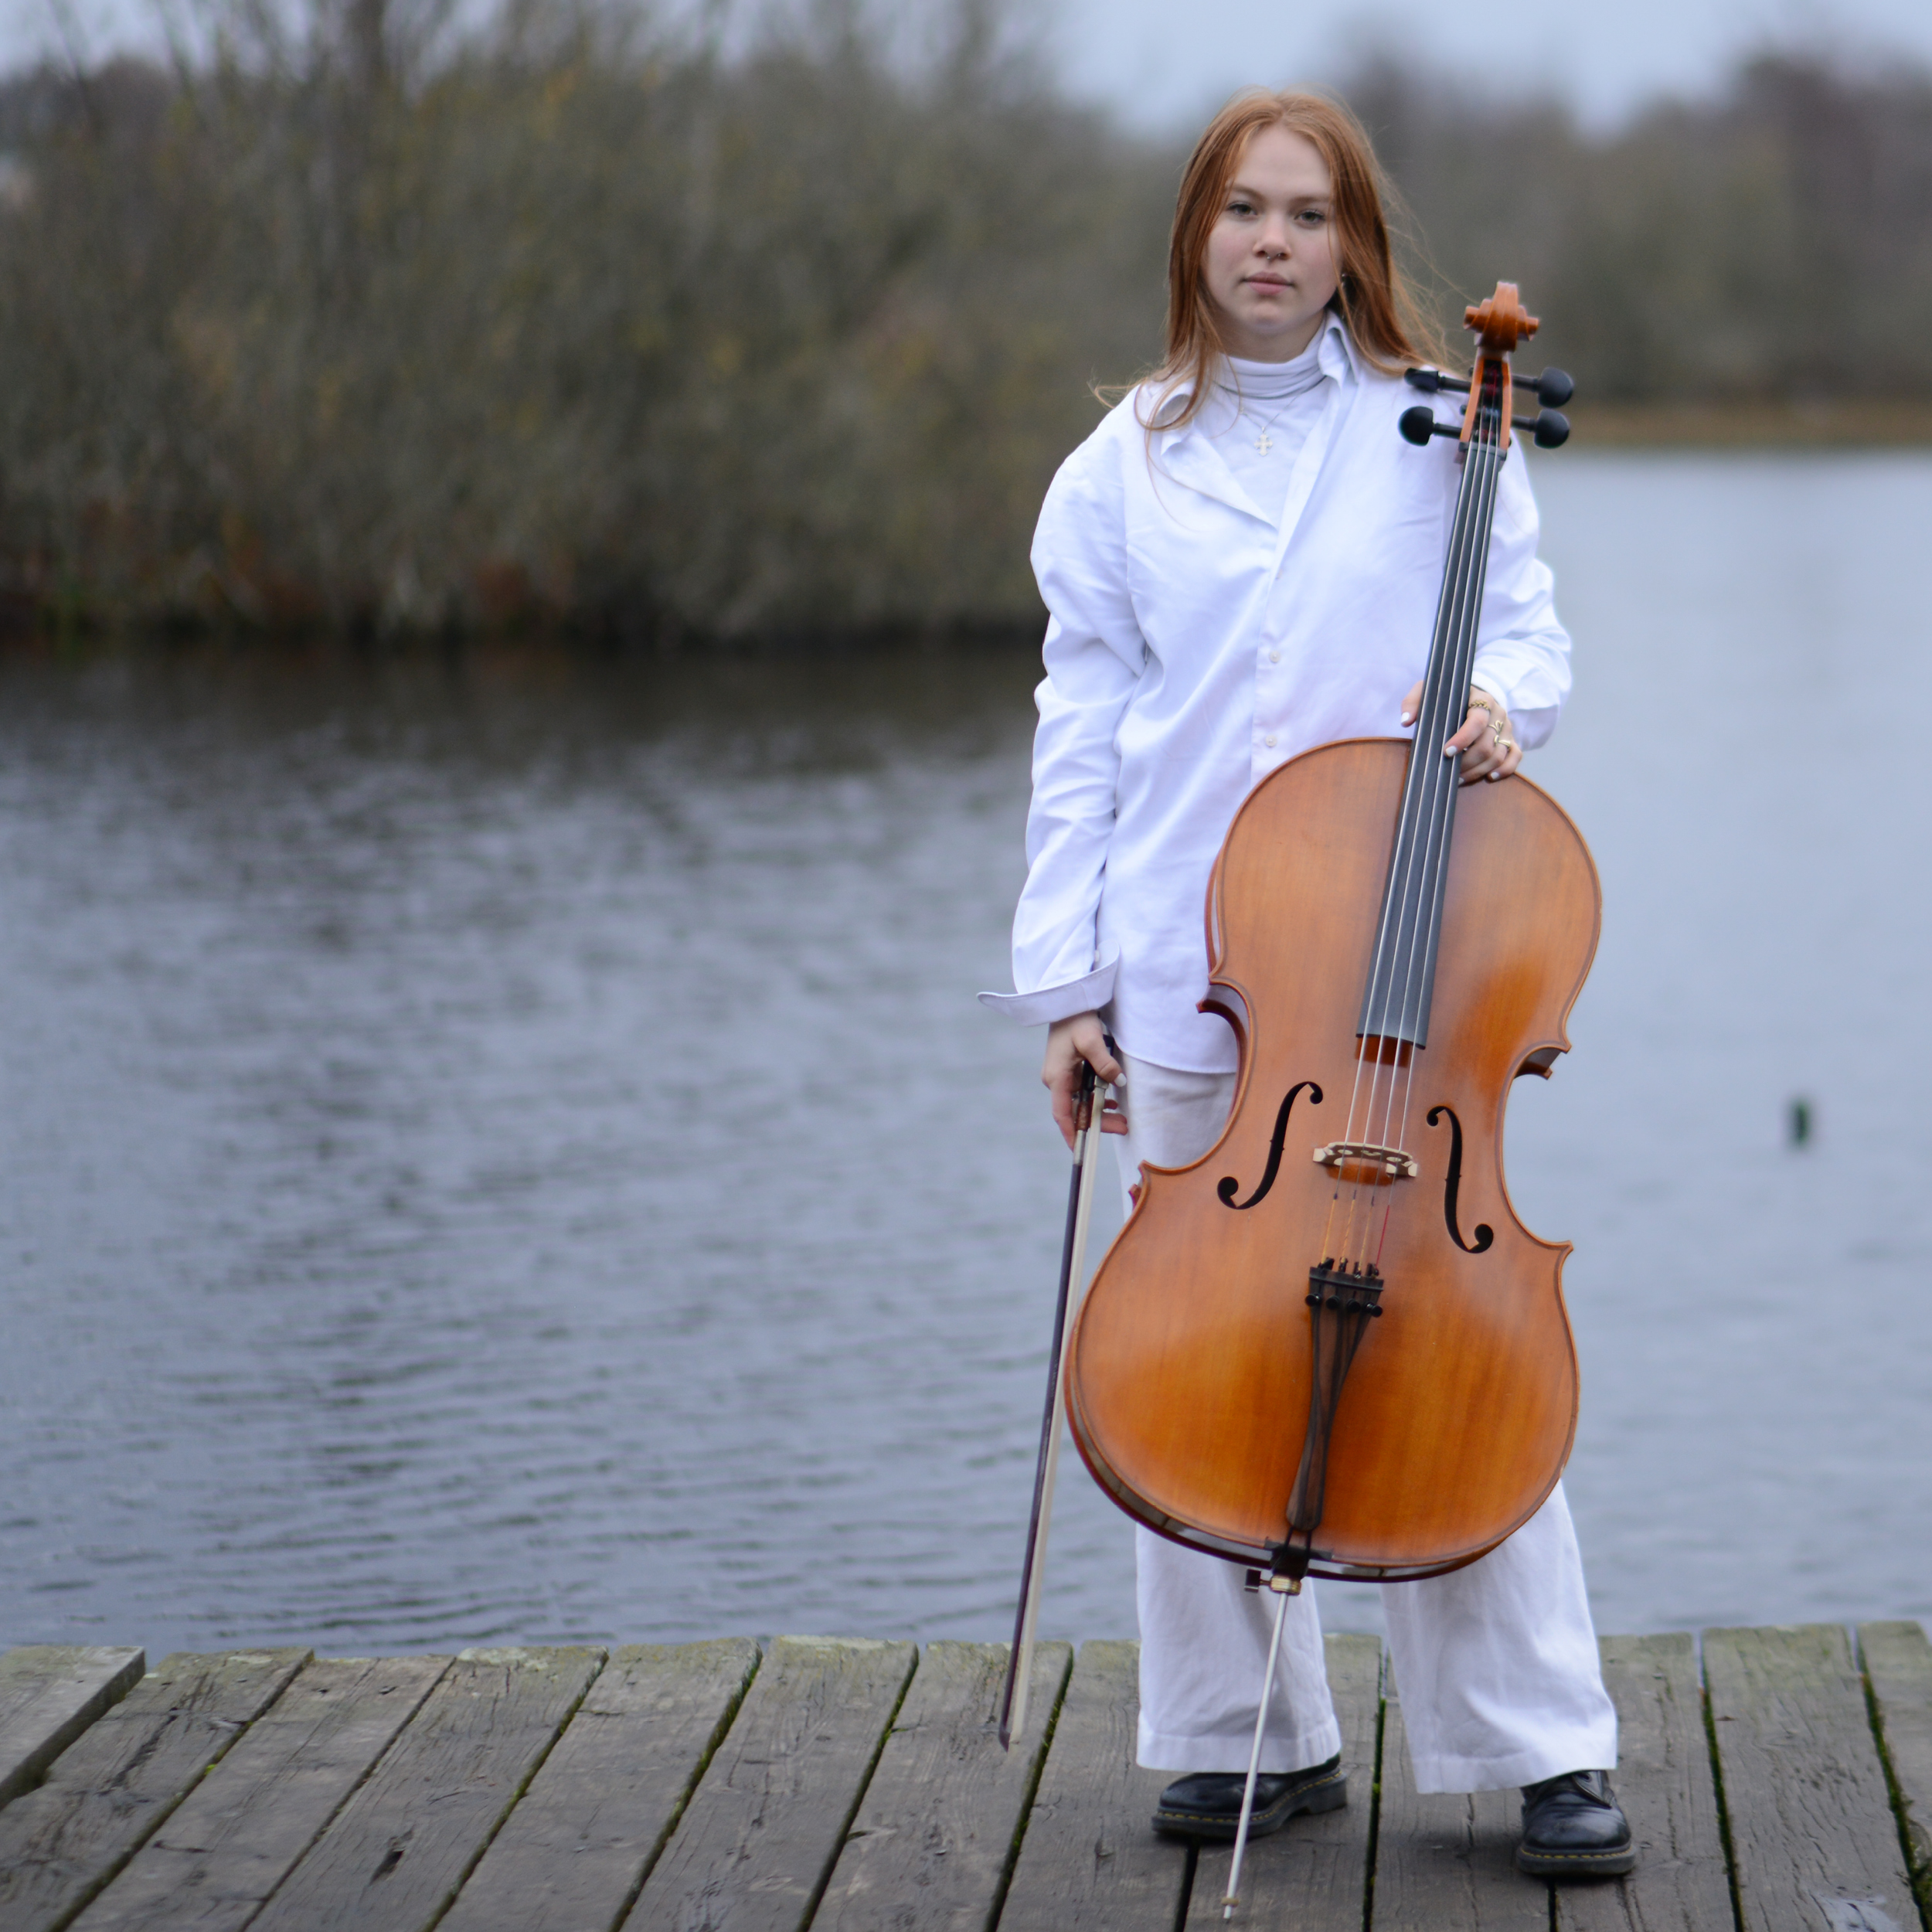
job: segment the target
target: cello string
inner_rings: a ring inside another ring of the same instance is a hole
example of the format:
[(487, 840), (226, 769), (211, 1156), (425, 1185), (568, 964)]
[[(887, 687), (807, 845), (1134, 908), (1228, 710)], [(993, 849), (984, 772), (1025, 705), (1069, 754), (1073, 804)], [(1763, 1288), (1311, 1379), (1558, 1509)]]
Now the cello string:
[[(1467, 697), (1480, 617), (1480, 601), (1486, 570), (1486, 546), (1481, 539), (1492, 523), (1495, 478), (1499, 461), (1497, 446), (1489, 440), (1486, 409), (1472, 435), (1471, 498), (1475, 513), (1468, 536), (1469, 553), (1460, 572), (1447, 696), (1452, 715), (1458, 693), (1464, 698), (1461, 715), (1442, 722), (1460, 730), (1467, 718)], [(1426, 934), (1439, 929), (1440, 902), (1444, 891), (1457, 794), (1460, 784), (1460, 757), (1442, 760), (1437, 774), (1427, 875), (1417, 897), (1423, 928), (1410, 961), (1410, 979), (1404, 991), (1404, 1015), (1427, 989), (1417, 981), (1429, 969)], [(1416, 1055), (1412, 1049), (1405, 1078), (1393, 1080), (1383, 1131), (1383, 1145), (1401, 1145), (1394, 1117), (1396, 1090), (1402, 1090), (1401, 1131), (1406, 1131), (1410, 1094), (1413, 1092)]]
[[(1447, 845), (1459, 774), (1459, 759), (1417, 764), (1413, 755), (1398, 830), (1399, 856), (1384, 909), (1368, 995), (1373, 1019), (1386, 1026), (1392, 1005), (1398, 1030), (1417, 1017), (1418, 979), (1428, 973), (1430, 935), (1438, 930)], [(1494, 366), (1469, 406), (1478, 410), (1468, 450), (1476, 459), (1460, 491), (1447, 572), (1439, 611), (1432, 679), (1427, 681), (1417, 730), (1417, 745), (1462, 728), (1468, 707), (1455, 708), (1458, 693), (1466, 700), (1488, 546), (1481, 539), (1492, 525), (1495, 477), (1500, 442), (1487, 432), (1499, 413), (1500, 376)], [(1381, 1104), (1384, 1124), (1372, 1144), (1400, 1145), (1400, 1133), (1391, 1134), (1398, 1112), (1405, 1132), (1415, 1076), (1415, 1046), (1404, 1056), (1398, 1032), (1392, 1056), (1386, 1053), (1389, 1035), (1377, 1039), (1364, 1122), (1366, 1141)], [(1365, 1240), (1372, 1231), (1378, 1190), (1396, 1178), (1383, 1175), (1351, 1185), (1343, 1248), (1352, 1259), (1358, 1214), (1366, 1209)], [(1355, 1141), (1364, 1050), (1359, 1050), (1346, 1138)], [(1332, 1193), (1323, 1249), (1333, 1253), (1330, 1240), (1339, 1189)], [(1386, 1103), (1383, 1087), (1383, 1066), (1389, 1067)]]
[[(1429, 723), (1444, 738), (1461, 727), (1468, 712), (1455, 716), (1457, 694), (1466, 697), (1484, 560), (1481, 540), (1493, 500), (1490, 486), (1492, 468), (1484, 396), (1471, 399), (1479, 413), (1472, 434), (1462, 498), (1472, 515), (1460, 519), (1454, 566), (1454, 599), (1444, 631), (1441, 686), (1433, 697)], [(1399, 1014), (1404, 1021), (1417, 1017), (1418, 981), (1429, 969), (1428, 935), (1437, 923), (1434, 917), (1442, 883), (1461, 760), (1444, 757), (1431, 761), (1426, 843), (1422, 852), (1423, 872), (1415, 897), (1415, 917)], [(1392, 1073), (1379, 1145), (1400, 1146), (1401, 1134), (1395, 1130), (1398, 1094), (1403, 1131), (1414, 1078), (1416, 1050), (1412, 1043), (1405, 1070), (1399, 1056)], [(1381, 1234), (1374, 1244), (1379, 1257), (1393, 1202), (1393, 1177), (1389, 1177)]]
[[(1417, 747), (1446, 738), (1462, 721), (1453, 716), (1462, 627), (1480, 504), (1480, 467), (1461, 492), (1437, 630), (1439, 649), (1417, 730)], [(1423, 935), (1417, 928), (1417, 914), (1427, 900), (1435, 831), (1440, 819), (1451, 760), (1440, 758), (1421, 760), (1413, 789), (1416, 806), (1400, 893), (1403, 917), (1400, 962), (1393, 961), (1384, 990), (1385, 1003), (1389, 1001), (1399, 979), (1402, 997), (1394, 1009), (1398, 1026), (1409, 1018)], [(1390, 1095), (1400, 1081), (1400, 1056), (1391, 1068)]]
[[(1412, 760), (1410, 768), (1406, 771), (1393, 849), (1390, 878), (1379, 923), (1376, 949), (1371, 961), (1366, 999), (1372, 1006), (1386, 979), (1384, 964), (1392, 947), (1399, 950), (1402, 941), (1402, 910), (1406, 889), (1407, 869), (1413, 854), (1412, 832), (1417, 819), (1420, 791)], [(1362, 1058), (1359, 1053), (1355, 1081), (1344, 1136), (1354, 1138)], [(1432, 693), (1426, 688), (1417, 708), (1417, 734), (1419, 739), (1425, 726)], [(1436, 631), (1440, 634), (1443, 617), (1439, 607)], [(1442, 598), (1446, 601), (1448, 590), (1446, 584)]]
[[(1466, 699), (1484, 571), (1481, 539), (1492, 509), (1494, 460), (1479, 430), (1472, 438), (1471, 499), (1473, 515), (1458, 575), (1457, 607), (1453, 615), (1444, 708), (1435, 722), (1445, 736), (1462, 729), (1468, 714)], [(1435, 764), (1423, 873), (1416, 897), (1417, 930), (1409, 961), (1402, 1009), (1405, 1019), (1419, 1022), (1429, 988), (1426, 983), (1430, 965), (1429, 938), (1439, 930), (1439, 912), (1460, 779), (1460, 758), (1444, 757)], [(1389, 1139), (1396, 1090), (1413, 1083), (1415, 1055), (1411, 1049), (1406, 1080), (1392, 1079), (1389, 1113), (1382, 1126), (1383, 1144), (1394, 1145)]]
[[(1481, 600), (1486, 581), (1488, 543), (1478, 543), (1458, 641), (1456, 685), (1466, 693), (1473, 673), (1473, 662), (1480, 625)], [(1501, 473), (1507, 454), (1501, 441), (1500, 410), (1497, 409), (1494, 422), (1479, 419), (1475, 437), (1485, 439), (1479, 487), (1482, 503), (1478, 529), (1485, 534), (1492, 530)], [(1395, 1138), (1389, 1145), (1402, 1145), (1406, 1134), (1413, 1102), (1416, 1057), (1412, 1053), (1403, 1092)], [(1442, 840), (1435, 891), (1444, 893), (1451, 846), (1447, 835)], [(1389, 1213), (1385, 1211), (1382, 1235), (1376, 1245), (1378, 1259), (1387, 1232)], [(1453, 773), (1454, 784), (1461, 784), (1458, 768)]]
[[(1405, 779), (1393, 849), (1389, 882), (1385, 896), (1365, 998), (1371, 1012), (1393, 976), (1404, 940), (1404, 911), (1423, 789), (1419, 781), (1413, 753)], [(1342, 1140), (1355, 1141), (1359, 1109), (1364, 1124), (1372, 1117), (1381, 1077), (1379, 1046), (1371, 1063), (1366, 1034), (1358, 1040), (1350, 1104)], [(1338, 1168), (1323, 1245), (1325, 1257), (1345, 1261), (1351, 1252), (1361, 1188), (1359, 1181), (1348, 1184), (1348, 1213), (1339, 1247), (1328, 1239), (1332, 1230), (1335, 1206), (1341, 1200), (1344, 1184)], [(1417, 742), (1420, 743), (1430, 712), (1432, 692), (1426, 689), (1417, 706)], [(1372, 1064), (1366, 1103), (1361, 1094), (1364, 1067)]]
[[(1389, 996), (1398, 982), (1403, 987), (1403, 1002), (1396, 1009), (1399, 1024), (1412, 994), (1417, 939), (1415, 913), (1428, 876), (1430, 834), (1439, 815), (1443, 761), (1417, 760), (1413, 750), (1397, 828), (1396, 860), (1369, 984), (1372, 1019), (1379, 1024), (1386, 1019)], [(1417, 748), (1448, 733), (1456, 685), (1454, 638), (1463, 606), (1479, 517), (1478, 480), (1465, 476), (1458, 498), (1444, 582), (1439, 602), (1431, 668), (1418, 709), (1413, 745)], [(1389, 1108), (1402, 1080), (1400, 1043), (1393, 1060), (1385, 1060), (1383, 1040), (1377, 1036), (1361, 1138), (1366, 1141), (1382, 1091), (1383, 1067), (1388, 1065)], [(1365, 1206), (1364, 1183), (1359, 1178), (1350, 1187), (1342, 1248), (1352, 1256), (1358, 1211)], [(1359, 1049), (1345, 1139), (1354, 1141), (1366, 1038)], [(1365, 1246), (1372, 1222), (1375, 1196), (1371, 1191), (1366, 1199)], [(1340, 1191), (1339, 1176), (1329, 1216), (1330, 1232)], [(1325, 1253), (1334, 1254), (1335, 1247), (1325, 1237)]]
[[(1437, 928), (1440, 900), (1453, 823), (1460, 760), (1445, 757), (1435, 762), (1431, 774), (1429, 812), (1413, 910), (1413, 929), (1399, 1011), (1406, 1022), (1419, 1022), (1431, 964), (1430, 936)], [(1431, 719), (1437, 734), (1444, 740), (1462, 726), (1468, 706), (1458, 716), (1457, 693), (1466, 692), (1478, 566), (1475, 560), (1488, 504), (1488, 459), (1473, 436), (1469, 497), (1474, 511), (1464, 553), (1458, 560), (1456, 611), (1453, 614), (1442, 705)], [(1391, 1072), (1385, 1111), (1374, 1137), (1378, 1145), (1403, 1148), (1419, 1049), (1410, 1041), (1406, 1061), (1400, 1054)], [(1396, 1198), (1394, 1176), (1386, 1176), (1381, 1220), (1369, 1259), (1379, 1261)]]
[[(1439, 818), (1444, 760), (1416, 760), (1413, 751), (1398, 832), (1397, 861), (1387, 899), (1370, 986), (1371, 1017), (1379, 1028), (1388, 1019), (1391, 997), (1398, 983), (1403, 989), (1403, 1003), (1394, 1009), (1399, 1026), (1412, 995), (1418, 937), (1416, 914), (1428, 876), (1430, 834)], [(1478, 492), (1466, 474), (1459, 496), (1436, 629), (1437, 648), (1419, 710), (1414, 743), (1417, 748), (1449, 732), (1455, 685), (1454, 638), (1465, 595), (1475, 532)], [(1387, 1065), (1390, 1107), (1401, 1080), (1400, 1042), (1393, 1060), (1385, 1059), (1384, 1037), (1378, 1032), (1361, 1138), (1366, 1140), (1382, 1092), (1383, 1066)], [(1352, 1257), (1358, 1213), (1365, 1207), (1372, 1223), (1375, 1196), (1359, 1178), (1351, 1186), (1343, 1247)], [(1353, 1141), (1362, 1060), (1368, 1051), (1366, 1039), (1359, 1052), (1347, 1138)], [(1362, 1227), (1365, 1245), (1370, 1226)]]

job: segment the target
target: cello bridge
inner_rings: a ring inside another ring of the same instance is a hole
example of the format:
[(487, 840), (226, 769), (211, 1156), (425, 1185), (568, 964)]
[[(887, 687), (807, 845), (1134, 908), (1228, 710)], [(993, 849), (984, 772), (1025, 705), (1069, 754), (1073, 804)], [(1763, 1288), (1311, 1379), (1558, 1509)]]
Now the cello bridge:
[(1317, 1146), (1312, 1153), (1315, 1163), (1333, 1169), (1339, 1179), (1380, 1185), (1393, 1184), (1398, 1179), (1417, 1179), (1420, 1171), (1414, 1158), (1400, 1148), (1372, 1144), (1343, 1141)]

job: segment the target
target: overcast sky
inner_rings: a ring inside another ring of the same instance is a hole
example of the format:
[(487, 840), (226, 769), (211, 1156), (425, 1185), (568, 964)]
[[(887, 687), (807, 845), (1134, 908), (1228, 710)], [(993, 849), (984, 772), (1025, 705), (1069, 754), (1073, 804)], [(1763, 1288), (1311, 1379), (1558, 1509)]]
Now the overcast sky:
[[(1769, 44), (1828, 49), (1857, 65), (1906, 60), (1932, 69), (1932, 0), (1522, 0), (1502, 9), (1453, 8), (1427, 0), (1335, 0), (1316, 7), (1287, 0), (1013, 0), (1017, 19), (1036, 24), (1070, 89), (1112, 106), (1140, 127), (1191, 129), (1238, 85), (1339, 76), (1356, 50), (1378, 42), (1513, 89), (1539, 85), (1565, 94), (1594, 124), (1611, 124), (1658, 92), (1699, 93), (1713, 87), (1741, 51)], [(60, 48), (62, 20), (87, 58), (121, 43), (158, 46), (162, 7), (185, 19), (197, 11), (196, 0), (0, 0), (0, 64), (12, 66)], [(737, 0), (734, 12), (753, 12), (760, 0)], [(699, 0), (668, 0), (678, 12)]]
[(1932, 0), (1532, 0), (1501, 8), (1453, 8), (1421, 0), (1335, 0), (1320, 6), (1271, 0), (1064, 0), (1053, 42), (1062, 71), (1078, 92), (1112, 104), (1145, 126), (1193, 125), (1238, 85), (1332, 77), (1347, 66), (1352, 49), (1377, 41), (1508, 86), (1543, 85), (1565, 94), (1595, 124), (1614, 121), (1658, 92), (1701, 93), (1715, 84), (1741, 50), (1771, 43), (1828, 48), (1864, 65), (1905, 56), (1932, 67)]

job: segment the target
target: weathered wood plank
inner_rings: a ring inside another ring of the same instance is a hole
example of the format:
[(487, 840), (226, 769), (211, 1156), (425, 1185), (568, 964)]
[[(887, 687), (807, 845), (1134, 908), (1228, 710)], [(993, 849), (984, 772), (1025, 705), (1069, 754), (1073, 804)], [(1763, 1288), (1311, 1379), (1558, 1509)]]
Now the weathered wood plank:
[(1557, 1887), (1557, 1923), (1563, 1932), (1732, 1932), (1733, 1919), (1695, 1647), (1689, 1634), (1601, 1639), (1604, 1680), (1618, 1711), (1621, 1754), (1614, 1784), (1639, 1850), (1639, 1867), (1626, 1879)]
[(1183, 1906), (1193, 1859), (1184, 1843), (1156, 1835), (1149, 1821), (1160, 1791), (1175, 1774), (1141, 1769), (1136, 1763), (1138, 1648), (1131, 1641), (1091, 1641), (1082, 1645), (1065, 1696), (999, 1925), (1000, 1932), (1172, 1932)]
[(758, 1647), (748, 1638), (685, 1645), (629, 1646), (614, 1651), (562, 1737), (470, 1877), (438, 1932), (604, 1932), (622, 1917), (661, 1850), (700, 1772), (723, 1736), (759, 1663)]
[(1520, 1833), (1521, 1794), (1514, 1789), (1470, 1794), (1419, 1794), (1415, 1787), (1399, 1700), (1392, 1692), (1385, 1703), (1372, 1920), (1378, 1932), (1548, 1932), (1550, 1911), (1548, 1886), (1516, 1872), (1512, 1854)]
[(38, 1932), (63, 1923), (114, 1876), (243, 1731), (273, 1703), (310, 1655), (302, 1649), (170, 1656), (86, 1730), (52, 1764), (43, 1784), (0, 1811), (0, 1923), (9, 1932)]
[(139, 1648), (37, 1645), (14, 1648), (0, 1657), (0, 1806), (38, 1782), (43, 1771), (82, 1732), (141, 1679), (145, 1671), (145, 1655)]
[(1044, 1753), (1046, 1739), (1072, 1664), (1071, 1645), (1042, 1643), (1036, 1651), (1029, 1693), (1029, 1733), (1009, 1753), (998, 1742), (998, 1710), (1010, 1651), (1008, 1645), (935, 1642), (927, 1646), (812, 1923), (815, 1932), (975, 1932), (989, 1924)]
[(625, 1923), (639, 1932), (674, 1927), (681, 1932), (787, 1932), (805, 1925), (838, 1854), (892, 1718), (917, 1663), (916, 1648), (907, 1642), (781, 1638), (776, 1641)]
[(251, 1932), (335, 1932), (338, 1927), (420, 1932), (440, 1917), (578, 1704), (604, 1660), (600, 1649), (485, 1648), (464, 1652), (450, 1665), (377, 1766), (251, 1924)]
[(1922, 1884), (1932, 1866), (1932, 1648), (1917, 1622), (1883, 1622), (1859, 1626), (1859, 1649), (1879, 1720), (1882, 1740), (1896, 1783), (1914, 1878)]
[(1716, 1630), (1704, 1633), (1705, 1667), (1736, 1863), (1737, 1893), (1744, 1932), (1843, 1932), (1856, 1927), (1878, 1932), (1913, 1924), (1917, 1916), (1859, 1675), (1843, 1628), (1818, 1625), (1778, 1628)]
[(292, 1869), (420, 1706), (449, 1663), (445, 1657), (380, 1660), (324, 1660), (310, 1663), (75, 1922), (74, 1932), (152, 1932), (192, 1927), (196, 1932), (237, 1932)]
[[(1293, 1924), (1298, 1932), (1357, 1932), (1364, 1922), (1380, 1713), (1381, 1648), (1375, 1637), (1337, 1634), (1325, 1638), (1328, 1675), (1342, 1735), (1342, 1760), (1349, 1778), (1348, 1806), (1335, 1812), (1292, 1819), (1284, 1830), (1252, 1844), (1243, 1862), (1240, 1918), (1250, 1925)], [(1189, 1927), (1220, 1927), (1232, 1846), (1203, 1845), (1198, 1856), (1186, 1923)]]

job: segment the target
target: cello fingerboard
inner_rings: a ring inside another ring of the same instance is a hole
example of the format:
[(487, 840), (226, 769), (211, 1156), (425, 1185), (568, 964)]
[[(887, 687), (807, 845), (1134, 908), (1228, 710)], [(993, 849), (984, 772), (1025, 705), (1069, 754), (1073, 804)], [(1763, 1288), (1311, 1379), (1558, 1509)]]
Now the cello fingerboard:
[(1498, 479), (1506, 454), (1504, 427), (1509, 371), (1502, 357), (1485, 357), (1480, 363), (1480, 386), (1468, 405), (1476, 419), (1461, 447), (1462, 473), (1420, 713), (1416, 726), (1374, 951), (1357, 1032), (1365, 1037), (1426, 1046), (1459, 779), (1459, 759), (1443, 755), (1440, 748), (1462, 724), (1467, 713)]

